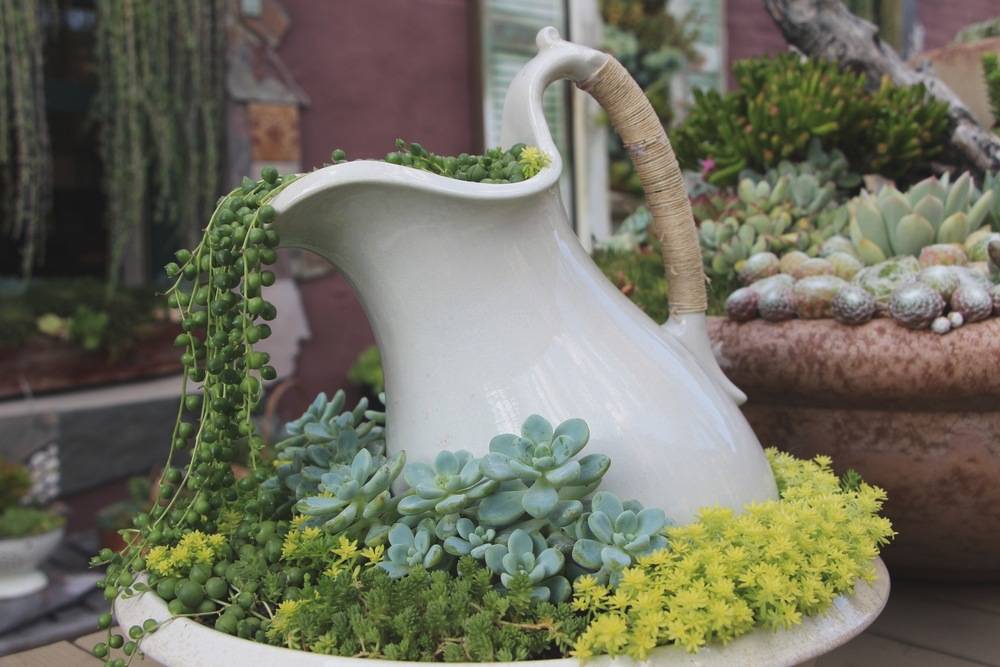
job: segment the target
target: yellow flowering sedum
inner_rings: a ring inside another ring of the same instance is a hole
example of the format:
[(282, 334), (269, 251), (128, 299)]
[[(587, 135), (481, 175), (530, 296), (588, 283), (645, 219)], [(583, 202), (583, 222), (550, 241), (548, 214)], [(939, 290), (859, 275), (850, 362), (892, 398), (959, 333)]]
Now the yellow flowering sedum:
[(191, 531), (183, 535), (178, 543), (174, 547), (159, 546), (153, 547), (146, 555), (146, 565), (149, 570), (161, 576), (174, 576), (184, 574), (196, 563), (211, 567), (226, 546), (226, 537), (221, 534), (206, 534), (200, 531)]
[(356, 577), (362, 563), (372, 567), (384, 558), (384, 546), (380, 545), (361, 549), (358, 542), (342, 535), (337, 537), (331, 536), (318, 527), (301, 527), (301, 522), (286, 534), (282, 547), (281, 559), (286, 562), (317, 566), (321, 563), (327, 567), (321, 572), (324, 576), (335, 577), (345, 570), (351, 570)]
[(613, 591), (598, 584), (592, 576), (579, 577), (574, 584), (573, 608), (591, 615), (590, 625), (578, 639), (573, 654), (582, 658), (604, 653), (644, 659), (656, 645), (677, 644), (692, 652), (709, 642), (728, 642), (758, 626), (780, 630), (801, 622), (803, 616), (821, 613), (838, 595), (850, 592), (859, 578), (870, 581), (875, 577), (872, 561), (894, 534), (889, 520), (878, 515), (886, 497), (882, 489), (862, 483), (855, 489), (843, 489), (826, 456), (807, 462), (769, 448), (767, 452), (781, 499), (748, 505), (738, 517), (729, 509), (715, 507), (701, 510), (698, 521), (688, 526), (667, 528), (669, 547), (639, 559), (636, 565), (625, 570), (620, 584)]
[(551, 159), (545, 153), (535, 146), (527, 146), (522, 150), (518, 161), (521, 167), (524, 178), (530, 178), (535, 175), (543, 168), (549, 165)]

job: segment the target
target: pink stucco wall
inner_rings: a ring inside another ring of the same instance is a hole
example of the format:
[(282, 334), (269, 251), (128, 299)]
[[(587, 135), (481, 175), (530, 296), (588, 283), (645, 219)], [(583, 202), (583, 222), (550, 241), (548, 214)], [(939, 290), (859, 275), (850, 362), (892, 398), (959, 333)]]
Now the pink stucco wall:
[(312, 102), (301, 114), (301, 136), (304, 167), (321, 165), (334, 147), (341, 147), (352, 157), (376, 157), (392, 150), (392, 142), (397, 136), (420, 142), (436, 152), (455, 153), (475, 149), (478, 119), (474, 88), (473, 55), (469, 31), (472, 3), (461, 0), (283, 0), (292, 22), (278, 53)]
[[(381, 157), (391, 149), (396, 136), (419, 142), (435, 152), (453, 154), (478, 149), (479, 133), (478, 93), (475, 78), (476, 47), (471, 36), (473, 2), (462, 0), (282, 0), (292, 22), (278, 53), (312, 103), (301, 114), (302, 163), (306, 169), (323, 164), (334, 147), (344, 148), (351, 158)], [(312, 334), (301, 350), (294, 384), (281, 400), (280, 413), (288, 419), (301, 412), (317, 392), (347, 387), (346, 373), (357, 354), (374, 340), (367, 321), (350, 287), (339, 274), (299, 283)]]
[[(736, 60), (758, 55), (780, 53), (787, 48), (783, 37), (764, 7), (763, 0), (726, 0), (726, 28), (728, 35), (727, 63), (729, 67)], [(946, 45), (960, 29), (971, 23), (1000, 15), (1000, 0), (916, 0), (916, 17), (924, 32), (924, 49), (928, 50)]]
[(924, 49), (929, 50), (944, 46), (950, 42), (957, 32), (969, 24), (995, 17), (1000, 16), (1000, 0), (952, 0), (948, 1), (932, 0), (919, 0), (917, 4), (917, 17), (925, 32)]

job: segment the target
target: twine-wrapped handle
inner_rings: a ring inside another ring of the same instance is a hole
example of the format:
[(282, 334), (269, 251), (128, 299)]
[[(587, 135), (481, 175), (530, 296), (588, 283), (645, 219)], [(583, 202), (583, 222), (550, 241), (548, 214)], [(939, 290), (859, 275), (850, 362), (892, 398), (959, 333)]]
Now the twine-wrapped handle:
[(698, 235), (680, 169), (669, 141), (659, 119), (639, 85), (616, 59), (610, 56), (593, 75), (577, 83), (578, 87), (592, 95), (605, 110), (628, 151), (644, 189), (646, 202), (652, 217), (652, 231), (661, 243), (663, 260), (669, 282), (670, 314), (704, 313), (707, 309), (707, 295)]

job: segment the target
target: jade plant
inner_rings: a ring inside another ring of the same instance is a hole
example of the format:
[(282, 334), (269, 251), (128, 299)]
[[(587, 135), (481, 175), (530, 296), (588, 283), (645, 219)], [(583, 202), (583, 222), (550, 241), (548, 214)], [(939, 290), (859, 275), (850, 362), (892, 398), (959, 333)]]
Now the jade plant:
[(827, 60), (787, 54), (739, 61), (732, 68), (738, 89), (724, 95), (714, 91), (695, 91), (695, 103), (684, 122), (672, 136), (682, 167), (697, 168), (699, 160), (710, 159), (714, 166), (708, 180), (719, 185), (734, 184), (742, 170), (751, 169), (760, 172), (776, 166), (783, 160), (802, 160), (807, 157), (811, 141), (818, 139), (826, 150), (841, 149), (855, 172), (883, 174), (891, 178), (909, 177), (940, 152), (950, 127), (947, 105), (930, 97), (921, 85), (902, 88), (884, 80), (876, 91), (869, 91), (864, 77)]

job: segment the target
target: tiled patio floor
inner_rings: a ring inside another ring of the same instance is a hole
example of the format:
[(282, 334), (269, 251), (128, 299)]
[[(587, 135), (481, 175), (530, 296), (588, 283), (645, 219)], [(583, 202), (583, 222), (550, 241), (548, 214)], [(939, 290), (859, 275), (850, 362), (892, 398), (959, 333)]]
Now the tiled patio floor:
[(970, 667), (979, 666), (1000, 667), (1000, 585), (940, 585), (894, 580), (888, 605), (872, 626), (860, 637), (817, 661), (817, 667)]
[[(817, 667), (1000, 667), (1000, 586), (938, 585), (899, 581), (894, 583), (887, 608), (868, 631), (848, 644), (818, 660)], [(87, 653), (97, 639), (94, 634), (71, 641), (65, 641), (0, 659), (0, 667), (94, 667), (102, 664)], [(153, 660), (133, 661), (133, 667), (159, 667)]]

